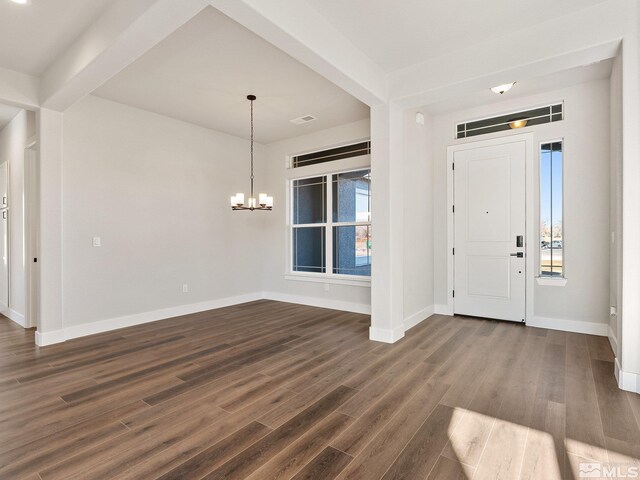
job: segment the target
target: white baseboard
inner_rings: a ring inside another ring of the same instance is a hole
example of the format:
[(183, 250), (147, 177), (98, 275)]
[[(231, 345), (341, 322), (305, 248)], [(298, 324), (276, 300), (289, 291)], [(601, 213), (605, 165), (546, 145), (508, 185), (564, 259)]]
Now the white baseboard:
[(405, 318), (403, 324), (398, 326), (394, 329), (383, 329), (371, 326), (370, 329), (370, 340), (378, 341), (386, 343), (394, 343), (404, 337), (406, 331), (417, 325), (434, 314), (434, 306), (428, 306)]
[(35, 335), (35, 339), (36, 345), (41, 346), (45, 346), (65, 342), (65, 334), (64, 330), (60, 329), (55, 331), (45, 332), (36, 331)]
[(14, 310), (9, 308), (10, 309), (3, 310), (2, 313), (4, 315), (19, 325), (24, 328), (26, 325), (26, 321), (24, 315), (23, 315), (18, 312)]
[(262, 293), (251, 293), (242, 295), (198, 303), (179, 306), (104, 320), (73, 326), (68, 326), (63, 329), (49, 332), (36, 332), (36, 345), (44, 346), (62, 342), (66, 340), (128, 327), (189, 314), (230, 306), (262, 299)]
[(394, 329), (383, 329), (375, 327), (370, 327), (369, 331), (370, 335), (369, 336), (370, 340), (382, 342), (387, 343), (394, 343), (404, 337), (404, 326), (400, 325)]
[(615, 356), (619, 355), (618, 354), (618, 343), (617, 338), (614, 333), (613, 330), (609, 324), (608, 329), (608, 337), (610, 344)]
[(263, 292), (263, 299), (306, 305), (311, 306), (338, 310), (370, 315), (371, 313), (371, 306), (364, 304), (312, 297), (308, 297), (274, 292)]
[(631, 392), (640, 394), (640, 374), (635, 373), (631, 372), (626, 372), (622, 370), (618, 360), (616, 357), (615, 362), (615, 374), (618, 381), (618, 385), (620, 389)]
[(448, 305), (436, 304), (434, 307), (434, 313), (440, 315), (453, 315), (453, 313), (450, 309)]
[(584, 322), (584, 321), (562, 319), (543, 317), (534, 317), (531, 319), (527, 319), (526, 326), (571, 332), (588, 334), (600, 336), (608, 336), (608, 331), (609, 327), (607, 323)]
[(47, 332), (36, 331), (36, 344), (40, 346), (50, 345), (72, 339), (156, 321), (249, 302), (264, 299), (294, 303), (365, 314), (370, 314), (371, 310), (370, 305), (364, 305), (356, 303), (338, 301), (268, 292), (257, 292), (198, 303), (179, 306), (93, 322), (85, 324), (65, 327), (65, 329)]
[(415, 313), (405, 318), (403, 323), (404, 325), (404, 330), (406, 331), (417, 325), (435, 313), (435, 309), (433, 305), (431, 306), (426, 307)]

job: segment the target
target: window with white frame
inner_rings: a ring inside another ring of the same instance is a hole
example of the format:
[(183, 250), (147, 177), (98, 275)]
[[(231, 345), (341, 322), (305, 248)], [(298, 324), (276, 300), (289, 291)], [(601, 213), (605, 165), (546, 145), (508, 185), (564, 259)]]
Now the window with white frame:
[(292, 271), (330, 275), (343, 275), (371, 277), (371, 169), (360, 169), (291, 180), (291, 205)]
[(540, 151), (540, 277), (560, 278), (564, 277), (564, 250), (563, 227), (563, 142), (560, 140), (541, 144)]

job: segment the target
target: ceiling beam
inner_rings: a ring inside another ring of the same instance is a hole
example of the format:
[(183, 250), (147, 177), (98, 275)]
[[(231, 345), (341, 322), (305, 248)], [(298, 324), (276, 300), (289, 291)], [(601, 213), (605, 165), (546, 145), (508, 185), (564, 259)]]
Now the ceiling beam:
[(621, 40), (625, 33), (624, 20), (626, 7), (623, 0), (610, 0), (589, 8), (530, 27), (487, 42), (479, 43), (445, 56), (436, 57), (423, 63), (391, 73), (389, 77), (390, 98), (404, 108), (414, 108), (453, 98), (473, 90), (487, 89), (493, 86), (518, 80), (546, 75), (575, 67), (591, 64), (617, 55)]
[(119, 0), (114, 4), (92, 25), (49, 67), (42, 77), (40, 89), (40, 102), (43, 107), (57, 111), (63, 111), (80, 99), (93, 91), (193, 17), (208, 5), (207, 0)]
[(211, 5), (340, 87), (367, 105), (373, 106), (385, 103), (388, 99), (387, 76), (383, 70), (336, 29), (323, 16), (304, 1), (276, 0), (210, 0)]
[(39, 79), (36, 77), (6, 69), (0, 68), (0, 103), (33, 110), (38, 108)]

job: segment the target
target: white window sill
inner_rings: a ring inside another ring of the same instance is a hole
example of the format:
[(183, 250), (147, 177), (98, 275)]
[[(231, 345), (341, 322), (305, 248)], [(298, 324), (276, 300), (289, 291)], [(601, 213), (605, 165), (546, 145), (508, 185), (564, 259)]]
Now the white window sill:
[(568, 280), (565, 278), (558, 278), (540, 277), (536, 277), (536, 281), (538, 285), (545, 286), (564, 287), (567, 283)]
[(285, 274), (285, 280), (300, 281), (330, 284), (357, 286), (366, 288), (370, 288), (371, 284), (371, 278), (369, 277), (352, 278), (352, 276), (341, 275), (310, 274), (293, 273), (291, 274)]

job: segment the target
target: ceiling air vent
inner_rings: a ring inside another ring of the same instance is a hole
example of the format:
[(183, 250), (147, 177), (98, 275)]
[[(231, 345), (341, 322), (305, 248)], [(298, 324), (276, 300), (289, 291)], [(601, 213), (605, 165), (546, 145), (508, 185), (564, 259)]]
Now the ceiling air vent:
[(559, 121), (563, 120), (563, 103), (556, 103), (558, 104), (549, 105), (528, 110), (510, 113), (498, 116), (465, 122), (458, 123), (456, 127), (456, 138), (459, 139), (491, 133)]
[(316, 117), (315, 117), (311, 115), (307, 115), (289, 121), (294, 124), (299, 125), (307, 123), (316, 120)]

